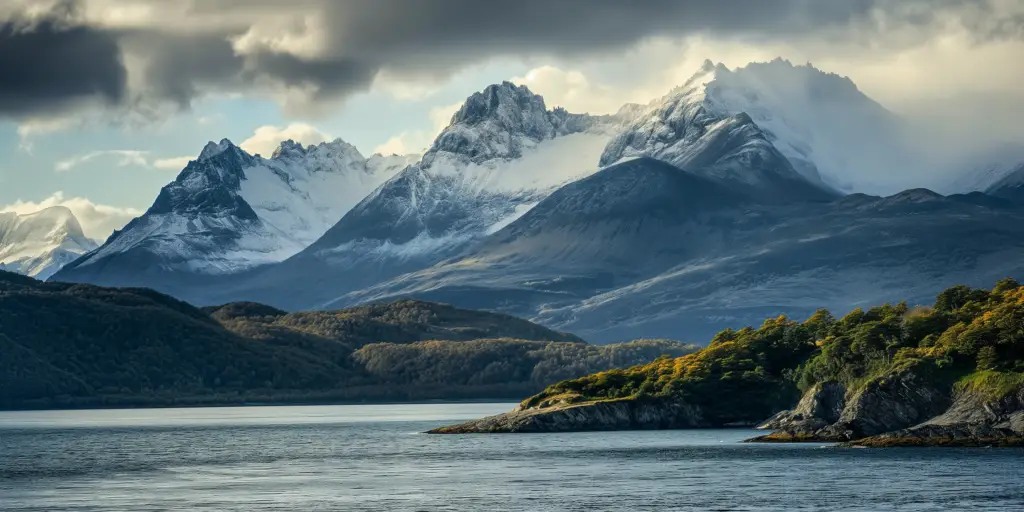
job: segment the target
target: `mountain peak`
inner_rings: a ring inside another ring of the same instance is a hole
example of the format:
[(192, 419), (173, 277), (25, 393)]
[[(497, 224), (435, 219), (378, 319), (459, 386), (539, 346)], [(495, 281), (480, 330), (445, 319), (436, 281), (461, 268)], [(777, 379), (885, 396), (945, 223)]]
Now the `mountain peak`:
[(271, 158), (275, 159), (279, 158), (283, 155), (299, 154), (304, 155), (306, 151), (302, 144), (291, 139), (288, 139), (281, 142), (279, 146), (272, 152)]
[(468, 98), (452, 118), (451, 124), (466, 124), (473, 125), (490, 120), (497, 122), (508, 128), (527, 128), (531, 121), (542, 121), (541, 117), (548, 112), (542, 96), (533, 93), (524, 85), (518, 86), (508, 81), (504, 81), (499, 84), (493, 84), (486, 87), (483, 91), (475, 93)]
[(95, 248), (95, 243), (84, 235), (81, 225), (71, 210), (63, 206), (53, 206), (32, 213), (20, 214), (13, 212), (0, 213), (0, 268), (10, 270), (44, 279), (50, 276), (66, 263)]
[(229, 139), (224, 138), (218, 143), (211, 141), (206, 144), (196, 160), (202, 160), (211, 158), (231, 148), (238, 148)]
[(430, 149), (423, 157), (422, 164), (424, 168), (431, 167), (440, 154), (448, 154), (444, 158), (464, 159), (472, 162), (479, 163), (496, 158), (517, 158), (522, 155), (522, 149), (556, 136), (584, 131), (593, 120), (588, 115), (572, 114), (560, 108), (548, 110), (542, 97), (534, 93), (526, 86), (503, 81), (471, 95), (453, 116), (450, 123), (434, 141)]
[(302, 159), (314, 155), (325, 154), (333, 156), (348, 156), (352, 159), (361, 161), (365, 159), (355, 146), (346, 142), (340, 138), (335, 138), (334, 140), (311, 144), (304, 146), (300, 143), (290, 139), (282, 141), (279, 146), (272, 154), (271, 159), (282, 159), (295, 158)]
[[(887, 187), (878, 184), (900, 181), (900, 163), (911, 161), (912, 157), (901, 143), (901, 123), (897, 117), (861, 92), (849, 78), (817, 69), (811, 64), (797, 64), (781, 57), (765, 62), (755, 62), (732, 69), (708, 59), (686, 82), (663, 97), (650, 103), (643, 115), (632, 117), (641, 121), (652, 115), (660, 116), (670, 125), (689, 119), (728, 118), (744, 112), (771, 144), (788, 159), (797, 172), (812, 183), (846, 191), (858, 190), (880, 194), (888, 193)], [(878, 148), (871, 152), (858, 151), (864, 147)], [(690, 133), (676, 130), (679, 135)]]

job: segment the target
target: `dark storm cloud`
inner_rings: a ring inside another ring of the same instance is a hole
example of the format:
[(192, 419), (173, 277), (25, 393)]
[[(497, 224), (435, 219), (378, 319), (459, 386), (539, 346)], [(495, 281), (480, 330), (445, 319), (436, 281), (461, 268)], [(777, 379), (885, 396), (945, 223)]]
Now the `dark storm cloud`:
[[(699, 33), (778, 40), (800, 37), (840, 38), (908, 26), (927, 27), (943, 14), (963, 12), (983, 37), (1020, 37), (1020, 18), (993, 16), (992, 5), (986, 0), (524, 0), (509, 3), (477, 0), (295, 0), (285, 3), (260, 0), (212, 0), (175, 4), (150, 1), (168, 15), (128, 27), (111, 25), (95, 18), (76, 25), (54, 19), (23, 28), (16, 20), (0, 21), (0, 63), (5, 71), (0, 79), (0, 115), (18, 116), (56, 109), (78, 100), (93, 98), (112, 103), (125, 100), (167, 102), (186, 108), (194, 98), (210, 91), (243, 92), (287, 87), (305, 94), (311, 103), (338, 98), (366, 89), (382, 68), (397, 75), (443, 77), (463, 67), (496, 56), (541, 55), (565, 56), (594, 55), (623, 49), (651, 36), (682, 36)], [(274, 40), (273, 30), (286, 31), (297, 40), (305, 35), (321, 44), (313, 51), (300, 51)], [(139, 90), (125, 91), (125, 54), (142, 63), (130, 70)], [(75, 2), (62, 2), (63, 12), (78, 12)], [(237, 39), (247, 37), (249, 45), (236, 45)], [(78, 0), (77, 7), (88, 6), (91, 0)], [(185, 5), (168, 11), (168, 5)], [(291, 25), (280, 20), (299, 20)]]
[(39, 20), (29, 20), (19, 17), (0, 22), (0, 115), (26, 115), (55, 112), (81, 101), (96, 100), (111, 104), (119, 103), (125, 98), (127, 74), (122, 62), (117, 40), (109, 33), (85, 26), (72, 26), (57, 12), (51, 17)]
[(355, 0), (328, 4), (327, 16), (338, 29), (334, 34), (343, 46), (366, 46), (375, 52), (404, 52), (415, 48), (440, 49), (465, 54), (487, 51), (517, 52), (525, 49), (557, 52), (587, 52), (630, 44), (652, 35), (682, 35), (698, 31), (786, 35), (820, 29), (832, 24), (844, 24), (863, 17), (875, 3), (871, 1), (747, 0), (650, 0), (631, 2), (619, 0), (525, 0), (500, 4), (470, 0), (450, 0), (442, 2), (409, 2), (402, 0)]
[(241, 75), (245, 60), (236, 54), (225, 34), (179, 34), (153, 30), (132, 30), (119, 34), (120, 43), (142, 62), (139, 72), (147, 89), (139, 93), (156, 99), (169, 101), (181, 107), (187, 107), (193, 98), (201, 94), (203, 87), (220, 88), (238, 88), (244, 86)]

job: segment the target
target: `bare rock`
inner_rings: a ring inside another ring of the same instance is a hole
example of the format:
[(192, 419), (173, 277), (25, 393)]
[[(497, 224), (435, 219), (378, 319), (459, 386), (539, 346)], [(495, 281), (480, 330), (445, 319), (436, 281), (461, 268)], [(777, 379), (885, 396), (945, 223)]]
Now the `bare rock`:
[(524, 409), (520, 406), (510, 412), (451, 426), (434, 429), (428, 432), (435, 434), (561, 432), (623, 430), (643, 430), (708, 427), (712, 426), (704, 418), (699, 408), (674, 401), (658, 399), (629, 399), (625, 400), (612, 400), (574, 404), (560, 404), (539, 408)]

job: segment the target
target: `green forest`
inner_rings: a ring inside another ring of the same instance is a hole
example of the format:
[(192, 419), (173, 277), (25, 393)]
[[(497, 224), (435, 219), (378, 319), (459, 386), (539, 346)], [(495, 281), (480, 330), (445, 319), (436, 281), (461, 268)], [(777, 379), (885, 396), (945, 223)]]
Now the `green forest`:
[(590, 345), (570, 334), (557, 332), (509, 315), (465, 310), (446, 305), (406, 300), (333, 311), (287, 313), (261, 304), (239, 303), (200, 309), (148, 289), (110, 288), (68, 283), (48, 283), (0, 271), (0, 408), (217, 404), (267, 402), (396, 401), (405, 400), (519, 398), (541, 391), (547, 384), (616, 367), (626, 367), (649, 362), (662, 355), (677, 356), (693, 352), (699, 347), (669, 340), (641, 340), (605, 346)]
[(704, 350), (678, 358), (661, 357), (650, 363), (625, 369), (614, 369), (556, 383), (524, 402), (525, 408), (609, 400), (677, 400), (700, 406), (710, 420), (723, 419), (757, 422), (793, 405), (805, 391), (818, 383), (838, 382), (851, 391), (883, 380), (901, 371), (911, 370), (932, 382), (957, 388), (969, 387), (996, 400), (1024, 385), (1024, 287), (1012, 279), (1003, 279), (991, 291), (956, 285), (940, 293), (932, 306), (909, 306), (905, 303), (880, 305), (867, 310), (857, 309), (838, 319), (824, 309), (802, 322), (782, 316), (766, 320), (759, 328), (728, 329), (718, 333)]

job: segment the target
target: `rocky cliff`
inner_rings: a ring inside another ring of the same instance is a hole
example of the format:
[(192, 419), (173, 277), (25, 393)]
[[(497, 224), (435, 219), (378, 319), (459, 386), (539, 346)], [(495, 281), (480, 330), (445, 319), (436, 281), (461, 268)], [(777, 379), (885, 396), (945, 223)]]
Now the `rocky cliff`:
[(754, 439), (764, 441), (849, 441), (880, 434), (912, 426), (927, 420), (942, 412), (949, 403), (949, 392), (934, 384), (911, 370), (872, 380), (862, 388), (848, 391), (840, 384), (832, 382), (818, 385), (807, 391), (795, 409), (780, 413), (757, 428), (777, 430), (773, 433)]
[(1024, 446), (1024, 386), (1015, 386), (993, 393), (984, 386), (969, 385), (959, 385), (952, 403), (943, 413), (917, 425), (875, 435), (856, 441), (856, 445), (876, 447), (897, 446)]

